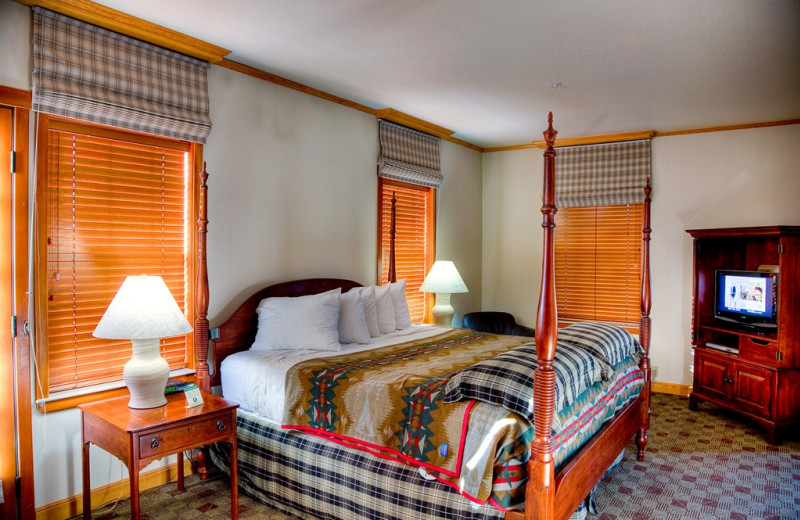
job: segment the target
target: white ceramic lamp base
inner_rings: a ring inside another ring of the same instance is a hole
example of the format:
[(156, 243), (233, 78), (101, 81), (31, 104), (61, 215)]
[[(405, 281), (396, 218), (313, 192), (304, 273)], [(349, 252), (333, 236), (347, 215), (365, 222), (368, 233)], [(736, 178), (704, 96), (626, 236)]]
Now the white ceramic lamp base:
[(159, 338), (155, 339), (132, 339), (133, 354), (131, 359), (125, 364), (123, 372), (124, 380), (130, 392), (130, 400), (128, 406), (132, 408), (141, 409), (153, 408), (165, 405), (167, 401), (164, 392), (169, 374), (169, 364), (159, 355)]
[(443, 327), (452, 327), (452, 321), (454, 314), (454, 309), (450, 303), (450, 293), (436, 293), (435, 298), (435, 304), (432, 310), (433, 325)]

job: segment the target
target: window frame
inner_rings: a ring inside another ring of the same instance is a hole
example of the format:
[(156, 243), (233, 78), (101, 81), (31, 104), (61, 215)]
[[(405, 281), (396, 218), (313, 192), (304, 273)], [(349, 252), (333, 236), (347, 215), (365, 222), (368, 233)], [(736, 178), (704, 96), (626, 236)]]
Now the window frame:
[[(36, 404), (41, 410), (52, 411), (75, 407), (80, 404), (128, 394), (120, 371), (118, 381), (58, 392), (50, 392), (47, 337), (47, 276), (48, 168), (49, 158), (48, 137), (51, 129), (71, 131), (106, 138), (183, 150), (188, 153), (188, 166), (187, 183), (185, 192), (189, 199), (184, 201), (187, 215), (185, 225), (185, 315), (192, 324), (196, 315), (195, 301), (197, 272), (197, 235), (195, 225), (198, 213), (199, 195), (199, 176), (195, 174), (202, 165), (202, 154), (203, 148), (201, 144), (184, 141), (45, 114), (38, 114), (36, 124), (36, 204), (34, 244), (36, 248), (34, 274), (36, 284), (34, 314), (36, 319), (34, 327), (37, 383), (36, 388)], [(190, 332), (186, 335), (185, 352), (185, 368), (171, 372), (171, 376), (187, 379), (193, 374), (196, 361), (194, 334)]]
[[(419, 191), (425, 194), (427, 207), (426, 222), (425, 250), (423, 272), (423, 281), (432, 267), (435, 257), (436, 231), (436, 188), (399, 181), (378, 176), (377, 208), (377, 280), (384, 285), (388, 279), (389, 247), (389, 237), (384, 238), (383, 229), (383, 219), (386, 212), (391, 212), (391, 207), (384, 207), (383, 200), (384, 188), (388, 189), (393, 187), (398, 189)], [(420, 322), (411, 317), (414, 323), (432, 323), (433, 293), (422, 293), (423, 314)], [(413, 294), (414, 289), (407, 286), (407, 299), (409, 294)], [(398, 280), (404, 278), (398, 273)], [(396, 243), (396, 257), (397, 255), (397, 241)]]

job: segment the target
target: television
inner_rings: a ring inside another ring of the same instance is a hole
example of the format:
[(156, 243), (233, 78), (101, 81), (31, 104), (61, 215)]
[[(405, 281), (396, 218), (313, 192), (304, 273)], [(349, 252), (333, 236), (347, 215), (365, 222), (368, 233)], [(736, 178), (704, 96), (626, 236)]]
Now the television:
[(777, 274), (769, 272), (717, 269), (715, 279), (715, 294), (714, 309), (716, 318), (738, 324), (743, 328), (753, 330), (777, 328)]

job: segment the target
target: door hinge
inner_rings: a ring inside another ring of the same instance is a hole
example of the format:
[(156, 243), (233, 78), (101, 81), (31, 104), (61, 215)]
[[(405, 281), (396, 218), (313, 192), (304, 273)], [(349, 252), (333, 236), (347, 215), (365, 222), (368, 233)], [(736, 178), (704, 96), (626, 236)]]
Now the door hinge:
[(776, 360), (778, 361), (782, 361), (783, 359), (783, 354), (781, 351), (777, 351), (779, 352), (776, 352)]
[(13, 315), (11, 317), (11, 335), (12, 339), (17, 337), (17, 317)]
[(10, 151), (10, 171), (11, 173), (15, 173), (16, 155), (15, 151), (11, 150), (13, 151)]
[(785, 244), (781, 243), (779, 243), (778, 249), (778, 253), (780, 254), (784, 254), (785, 252)]

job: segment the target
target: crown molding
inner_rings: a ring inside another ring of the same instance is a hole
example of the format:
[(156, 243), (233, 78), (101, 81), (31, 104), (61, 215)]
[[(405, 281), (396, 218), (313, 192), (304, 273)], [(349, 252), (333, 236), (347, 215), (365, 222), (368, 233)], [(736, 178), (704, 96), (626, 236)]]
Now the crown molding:
[(167, 28), (93, 2), (89, 0), (14, 0), (15, 2), (32, 7), (37, 6), (128, 36), (211, 63), (219, 62), (232, 51), (225, 49)]

